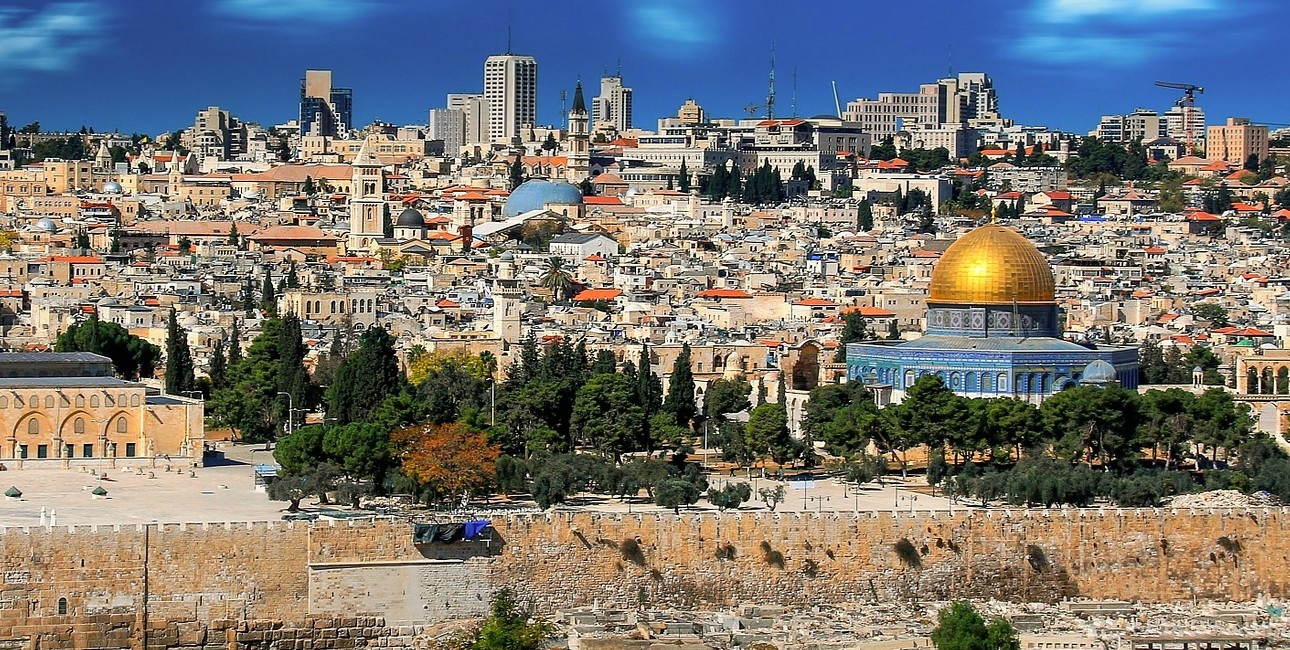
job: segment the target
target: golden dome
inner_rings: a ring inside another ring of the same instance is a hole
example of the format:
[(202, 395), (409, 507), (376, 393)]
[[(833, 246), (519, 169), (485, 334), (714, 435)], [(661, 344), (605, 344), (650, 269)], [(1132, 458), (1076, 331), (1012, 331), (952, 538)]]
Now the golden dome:
[(928, 302), (976, 305), (1027, 303), (1052, 303), (1054, 299), (1054, 278), (1047, 261), (1032, 243), (1019, 233), (1009, 228), (994, 223), (974, 229), (960, 238), (947, 249), (935, 266), (931, 278)]

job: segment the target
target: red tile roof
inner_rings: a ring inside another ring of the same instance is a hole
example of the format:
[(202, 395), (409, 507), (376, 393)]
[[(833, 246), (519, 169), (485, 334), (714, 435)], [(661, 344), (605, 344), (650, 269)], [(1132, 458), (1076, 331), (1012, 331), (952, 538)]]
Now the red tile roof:
[(841, 309), (842, 314), (857, 312), (864, 318), (886, 318), (893, 317), (897, 314), (880, 308), (869, 306), (852, 306)]
[(621, 290), (612, 288), (606, 289), (586, 289), (580, 292), (573, 297), (574, 302), (606, 300), (613, 300), (619, 297), (624, 293)]
[(72, 264), (91, 264), (102, 263), (105, 261), (101, 258), (90, 256), (49, 256), (43, 261), (52, 262), (60, 262)]
[(707, 289), (698, 293), (697, 297), (701, 298), (720, 299), (728, 298), (731, 299), (740, 299), (751, 298), (752, 296), (744, 291), (732, 289)]

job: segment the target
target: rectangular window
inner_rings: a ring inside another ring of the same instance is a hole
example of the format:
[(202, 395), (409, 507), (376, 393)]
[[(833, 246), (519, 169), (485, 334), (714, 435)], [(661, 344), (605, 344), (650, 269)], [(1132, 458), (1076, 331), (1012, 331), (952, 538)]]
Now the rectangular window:
[(125, 448), (125, 457), (135, 457), (136, 453), (136, 443), (126, 443)]
[(28, 458), (28, 445), (19, 445), (19, 458), (24, 459)]
[(37, 445), (37, 459), (43, 459), (48, 458), (48, 445), (44, 444)]
[(93, 457), (93, 444), (83, 444), (82, 449), (82, 457), (87, 458)]
[(74, 457), (74, 444), (65, 444), (64, 454), (64, 458), (69, 458), (69, 459)]

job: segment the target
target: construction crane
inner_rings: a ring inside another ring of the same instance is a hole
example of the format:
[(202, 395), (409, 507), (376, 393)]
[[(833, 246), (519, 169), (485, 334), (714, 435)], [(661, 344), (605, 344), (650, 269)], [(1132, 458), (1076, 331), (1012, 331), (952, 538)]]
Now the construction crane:
[(1175, 105), (1183, 108), (1183, 116), (1186, 145), (1190, 153), (1194, 148), (1194, 141), (1192, 123), (1194, 108), (1194, 95), (1198, 92), (1203, 94), (1205, 88), (1193, 84), (1156, 81), (1154, 86), (1184, 91), (1184, 96), (1176, 101)]

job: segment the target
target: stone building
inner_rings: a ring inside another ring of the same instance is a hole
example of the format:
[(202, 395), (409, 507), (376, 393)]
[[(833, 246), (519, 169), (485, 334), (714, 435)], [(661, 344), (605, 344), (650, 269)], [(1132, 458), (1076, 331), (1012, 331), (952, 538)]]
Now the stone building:
[(70, 353), (0, 353), (0, 431), (7, 434), (0, 448), (0, 461), (15, 468), (34, 463), (101, 463), (106, 459), (114, 466), (119, 459), (167, 459), (201, 465), (204, 437), (202, 401), (151, 392), (144, 384), (115, 378), (110, 358), (95, 354), (78, 352)]

